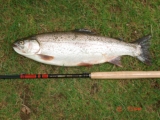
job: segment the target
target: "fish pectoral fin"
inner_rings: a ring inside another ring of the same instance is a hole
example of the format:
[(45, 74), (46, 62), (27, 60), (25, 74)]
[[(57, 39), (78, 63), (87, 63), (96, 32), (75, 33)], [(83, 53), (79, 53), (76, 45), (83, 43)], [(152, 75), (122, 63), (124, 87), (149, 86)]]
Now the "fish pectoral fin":
[(110, 61), (109, 62), (116, 65), (120, 67), (123, 67), (121, 63), (121, 57), (119, 56), (115, 58)]
[(49, 61), (54, 59), (54, 56), (45, 55), (41, 54), (38, 54), (38, 56), (42, 59), (46, 61)]
[(96, 34), (96, 33), (91, 31), (87, 29), (76, 29), (72, 31), (75, 32), (76, 32), (88, 34)]

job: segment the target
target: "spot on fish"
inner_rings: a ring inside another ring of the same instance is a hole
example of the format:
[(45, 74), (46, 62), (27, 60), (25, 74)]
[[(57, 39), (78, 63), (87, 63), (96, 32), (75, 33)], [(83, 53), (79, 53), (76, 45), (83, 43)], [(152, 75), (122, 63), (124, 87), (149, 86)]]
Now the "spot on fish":
[(53, 60), (55, 58), (52, 56), (45, 55), (41, 54), (38, 54), (39, 57), (44, 60), (47, 61)]
[(76, 66), (83, 66), (90, 67), (94, 64), (87, 63), (81, 62), (83, 63), (80, 63)]

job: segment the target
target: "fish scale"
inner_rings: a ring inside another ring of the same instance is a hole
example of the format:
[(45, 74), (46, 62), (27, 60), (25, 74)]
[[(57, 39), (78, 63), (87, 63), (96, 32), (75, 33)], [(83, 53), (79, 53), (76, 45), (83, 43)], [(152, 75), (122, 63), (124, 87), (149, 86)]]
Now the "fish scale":
[(133, 43), (128, 43), (111, 38), (96, 35), (91, 32), (92, 31), (80, 29), (78, 32), (78, 30), (69, 32), (61, 32), (45, 33), (33, 36), (33, 37), (27, 39), (23, 39), (15, 42), (13, 47), (16, 52), (26, 57), (42, 63), (53, 65), (64, 66), (89, 66), (95, 64), (101, 64), (99, 63), (109, 62), (119, 66), (121, 66), (120, 57), (124, 55), (128, 55), (131, 56), (136, 57), (143, 62), (147, 64), (151, 63), (150, 62), (150, 59), (148, 49), (149, 48), (148, 44), (151, 37), (150, 35), (144, 37), (138, 40)]

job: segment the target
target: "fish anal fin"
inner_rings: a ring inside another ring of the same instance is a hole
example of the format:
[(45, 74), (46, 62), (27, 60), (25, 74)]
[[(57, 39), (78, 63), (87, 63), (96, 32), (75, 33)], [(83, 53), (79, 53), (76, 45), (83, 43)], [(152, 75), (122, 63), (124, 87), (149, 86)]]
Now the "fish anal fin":
[(54, 56), (45, 55), (41, 54), (38, 54), (38, 56), (42, 59), (46, 61), (49, 61), (54, 59)]
[(96, 33), (91, 31), (87, 29), (76, 29), (72, 31), (75, 32), (88, 34), (96, 34)]
[(121, 57), (119, 56), (109, 61), (111, 63), (120, 67), (123, 67), (121, 63)]

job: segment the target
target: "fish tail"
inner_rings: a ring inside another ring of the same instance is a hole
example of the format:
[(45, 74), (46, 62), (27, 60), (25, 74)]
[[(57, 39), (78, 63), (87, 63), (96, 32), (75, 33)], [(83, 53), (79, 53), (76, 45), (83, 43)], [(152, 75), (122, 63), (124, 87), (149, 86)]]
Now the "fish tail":
[(151, 65), (151, 59), (149, 51), (150, 43), (151, 35), (146, 35), (148, 36), (145, 36), (135, 41), (134, 43), (140, 45), (141, 53), (141, 54), (137, 56), (138, 59), (144, 63), (148, 65)]

